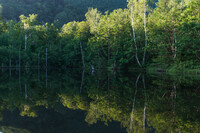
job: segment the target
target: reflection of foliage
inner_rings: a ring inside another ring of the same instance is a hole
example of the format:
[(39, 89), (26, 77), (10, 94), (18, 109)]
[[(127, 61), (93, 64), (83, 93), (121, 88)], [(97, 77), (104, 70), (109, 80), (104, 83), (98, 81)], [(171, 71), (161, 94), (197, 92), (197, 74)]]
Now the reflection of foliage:
[[(133, 111), (133, 100), (136, 89), (135, 86), (136, 77), (128, 77), (121, 75), (113, 75), (109, 73), (100, 73), (91, 76), (86, 73), (81, 93), (80, 91), (82, 72), (70, 72), (70, 71), (63, 74), (55, 74), (55, 72), (50, 72), (46, 79), (45, 73), (42, 72), (38, 81), (38, 75), (33, 73), (23, 74), (18, 80), (17, 77), (10, 77), (3, 73), (1, 73), (0, 80), (0, 115), (2, 118), (2, 112), (6, 109), (12, 111), (16, 109), (20, 110), (20, 116), (37, 117), (37, 111), (39, 106), (43, 106), (47, 108), (54, 108), (57, 112), (57, 104), (61, 102), (64, 107), (75, 110), (84, 110), (86, 114), (85, 120), (89, 125), (97, 123), (99, 121), (103, 122), (107, 125), (113, 121), (121, 122), (121, 127), (127, 128), (127, 132), (143, 132), (144, 118), (144, 104), (147, 104), (145, 124), (146, 123), (145, 129), (147, 133), (155, 130), (158, 132), (192, 132), (196, 133), (200, 130), (199, 127), (200, 119), (198, 102), (200, 98), (199, 93), (199, 89), (194, 87), (198, 86), (198, 78), (184, 77), (175, 77), (166, 75), (161, 77), (146, 75), (146, 91), (144, 91), (142, 80), (140, 79), (138, 83), (137, 93), (135, 97), (136, 100), (134, 104), (135, 108)], [(25, 98), (24, 85), (27, 84), (27, 98)], [(9, 79), (9, 81), (5, 83), (1, 83), (4, 79)], [(145, 100), (145, 94), (146, 92), (147, 100)]]
[(0, 126), (0, 131), (2, 131), (4, 133), (30, 133), (30, 132), (24, 129), (20, 129), (11, 127), (7, 127), (3, 126), (1, 128)]
[(59, 95), (60, 99), (61, 97), (61, 102), (63, 105), (64, 106), (68, 108), (76, 110), (74, 109), (78, 109), (85, 110), (88, 108), (88, 103), (84, 101), (87, 100), (83, 97), (77, 96), (78, 95), (73, 96)]
[(22, 116), (34, 117), (38, 117), (37, 116), (36, 112), (32, 111), (31, 112), (30, 106), (26, 105), (24, 105), (24, 110), (19, 114)]

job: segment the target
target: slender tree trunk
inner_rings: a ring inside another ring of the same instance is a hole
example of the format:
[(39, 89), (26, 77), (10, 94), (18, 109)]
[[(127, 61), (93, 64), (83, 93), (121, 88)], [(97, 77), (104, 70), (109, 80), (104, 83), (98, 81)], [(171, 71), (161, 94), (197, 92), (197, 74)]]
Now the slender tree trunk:
[(21, 46), (20, 44), (19, 53), (19, 70), (21, 67)]
[(98, 69), (100, 69), (100, 50), (98, 46)]
[(48, 66), (48, 61), (47, 63), (48, 59), (47, 61), (48, 56), (47, 58), (48, 55), (47, 54), (48, 50), (47, 52), (48, 49), (46, 47), (46, 69)]
[(135, 54), (138, 65), (141, 67), (141, 64), (138, 58), (138, 50), (136, 42), (136, 38), (134, 26), (134, 16), (133, 9), (133, 5), (131, 5), (131, 14), (132, 28), (133, 33), (134, 45), (136, 50), (136, 54)]
[[(174, 61), (176, 59), (176, 55), (177, 47), (175, 45), (177, 41), (176, 34), (176, 25), (175, 27), (176, 21), (176, 16), (175, 18), (174, 13), (172, 17), (173, 27), (173, 37), (172, 50)], [(177, 5), (176, 1), (172, 1), (175, 3), (173, 3), (173, 7), (172, 8), (173, 12), (176, 12)]]
[(109, 25), (109, 19), (108, 17), (108, 22), (107, 31), (108, 39), (107, 37), (108, 48), (108, 52), (107, 50), (108, 54), (107, 52), (108, 56), (108, 64), (109, 66), (110, 58), (110, 43), (109, 36), (110, 32), (109, 34), (110, 30), (109, 32), (110, 28), (109, 30), (110, 26)]
[(80, 50), (81, 48), (82, 59), (83, 69), (85, 69), (84, 54), (83, 53), (82, 43), (80, 41)]
[(110, 76), (108, 72), (108, 92), (110, 89)]
[(184, 0), (181, 0), (181, 8), (183, 9)]
[[(26, 55), (27, 45), (27, 41), (28, 37), (26, 33), (25, 34), (25, 53)], [(27, 65), (27, 61), (25, 62), (26, 64), (25, 63), (26, 70), (28, 66)]]
[(173, 57), (174, 55), (174, 61), (176, 59), (176, 55), (177, 47), (175, 45), (177, 41), (176, 36), (176, 29), (174, 27), (174, 40), (173, 45), (174, 53)]
[(98, 40), (99, 40), (99, 30), (98, 33), (97, 39), (98, 47), (98, 69), (100, 69), (100, 52)]
[(40, 69), (38, 69), (38, 82), (40, 82)]
[(144, 22), (145, 36), (145, 45), (143, 59), (143, 66), (145, 63), (146, 54), (147, 42), (147, 33), (146, 20), (146, 0), (144, 2)]
[(27, 48), (27, 41), (28, 37), (26, 33), (25, 34), (25, 52)]

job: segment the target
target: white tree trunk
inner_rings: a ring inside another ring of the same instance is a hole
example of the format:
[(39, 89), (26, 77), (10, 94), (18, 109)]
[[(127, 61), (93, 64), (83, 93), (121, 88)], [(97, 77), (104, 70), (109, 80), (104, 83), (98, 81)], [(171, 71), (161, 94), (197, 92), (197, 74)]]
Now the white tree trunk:
[(47, 57), (48, 59), (47, 55), (48, 57), (47, 52), (48, 49), (46, 47), (46, 69), (48, 66)]
[(176, 29), (174, 27), (174, 40), (173, 44), (174, 52), (174, 61), (176, 59), (176, 55), (177, 47), (175, 45), (177, 41), (176, 36)]
[(82, 59), (83, 69), (85, 69), (84, 54), (83, 53), (82, 43), (80, 41), (80, 50), (81, 48)]
[(26, 33), (25, 34), (25, 52), (27, 48), (27, 41), (28, 37)]
[(19, 70), (21, 67), (21, 46), (20, 44), (19, 53)]
[(136, 38), (134, 26), (134, 16), (133, 9), (133, 5), (131, 5), (131, 14), (132, 28), (133, 33), (134, 45), (136, 50), (136, 54), (135, 54), (138, 65), (141, 67), (141, 64), (138, 58), (138, 49), (136, 43)]
[(183, 9), (184, 0), (181, 0), (181, 8)]
[(146, 20), (146, 0), (144, 2), (144, 22), (145, 36), (145, 46), (143, 58), (143, 66), (145, 63), (146, 54), (147, 42), (147, 33)]

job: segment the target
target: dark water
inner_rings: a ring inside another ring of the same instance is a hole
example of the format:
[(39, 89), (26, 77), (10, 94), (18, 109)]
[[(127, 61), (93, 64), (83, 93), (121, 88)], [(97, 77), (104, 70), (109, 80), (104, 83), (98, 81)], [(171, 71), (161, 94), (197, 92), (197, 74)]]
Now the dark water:
[(93, 73), (76, 69), (66, 70), (67, 71), (45, 70), (3, 70), (0, 73), (0, 132), (7, 133), (127, 133), (131, 133), (135, 132), (140, 133), (144, 132), (149, 133), (200, 133), (200, 77), (179, 75), (171, 76), (164, 74), (147, 74), (136, 72), (109, 72), (97, 71)]

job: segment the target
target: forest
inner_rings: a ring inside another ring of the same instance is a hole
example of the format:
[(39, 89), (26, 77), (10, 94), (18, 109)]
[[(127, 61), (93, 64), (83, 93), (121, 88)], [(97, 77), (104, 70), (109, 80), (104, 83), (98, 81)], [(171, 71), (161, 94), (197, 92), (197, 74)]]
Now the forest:
[(26, 16), (30, 14), (38, 14), (38, 18), (37, 19), (41, 22), (45, 24), (47, 22), (54, 23), (52, 22), (57, 21), (57, 26), (61, 26), (66, 23), (72, 21), (81, 21), (85, 19), (85, 14), (88, 10), (88, 7), (98, 8), (99, 11), (104, 12), (108, 10), (111, 11), (118, 8), (126, 8), (127, 3), (126, 0), (44, 0), (46, 1), (40, 0), (17, 0), (17, 3), (16, 0), (1, 0), (0, 4), (1, 3), (3, 7), (2, 15), (5, 21), (6, 20), (10, 20), (19, 21), (19, 17), (22, 13)]
[[(141, 0), (116, 1), (111, 0), (107, 3), (102, 0), (100, 5), (94, 0), (91, 2), (84, 0), (70, 1), (72, 0), (59, 0), (56, 8), (53, 5), (54, 0), (49, 0), (48, 3), (43, 1), (21, 0), (12, 4), (13, 0), (2, 0), (0, 8), (1, 15), (0, 26), (0, 61), (2, 67), (32, 67), (83, 68), (87, 68), (104, 69), (102, 68), (117, 69), (146, 68), (159, 68), (172, 70), (176, 69), (180, 71), (187, 69), (199, 70), (200, 66), (200, 0), (149, 0), (151, 1)], [(23, 15), (19, 15), (22, 9), (27, 9)], [(40, 12), (39, 7), (45, 8), (46, 12)], [(77, 11), (75, 7), (80, 7)], [(69, 11), (70, 9), (70, 14), (66, 15)], [(85, 15), (81, 14), (86, 11)]]

